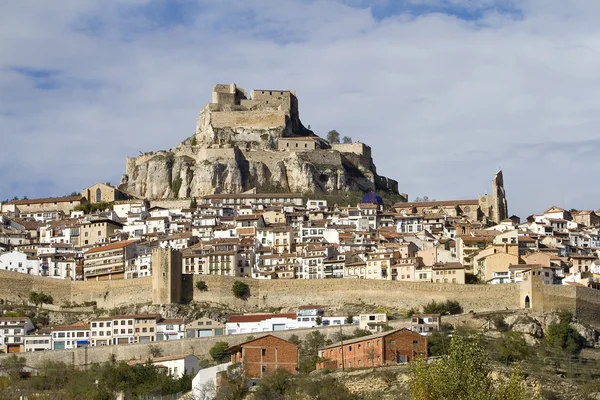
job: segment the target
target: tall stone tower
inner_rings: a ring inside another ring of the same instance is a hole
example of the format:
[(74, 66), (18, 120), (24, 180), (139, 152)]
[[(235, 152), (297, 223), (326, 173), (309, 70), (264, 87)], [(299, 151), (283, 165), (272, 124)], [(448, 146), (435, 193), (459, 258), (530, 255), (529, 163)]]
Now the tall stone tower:
[(492, 219), (497, 222), (499, 222), (507, 218), (508, 218), (508, 209), (505, 191), (503, 184), (503, 174), (501, 169), (496, 174), (492, 182), (492, 188), (493, 212)]
[(182, 296), (182, 252), (169, 248), (164, 249), (160, 248), (154, 248), (152, 254), (152, 270), (153, 304), (167, 304), (180, 303)]
[(508, 211), (505, 190), (503, 186), (503, 175), (500, 169), (495, 175), (492, 181), (492, 191), (491, 195), (486, 194), (478, 197), (479, 206), (484, 215), (490, 220), (496, 223), (508, 218)]

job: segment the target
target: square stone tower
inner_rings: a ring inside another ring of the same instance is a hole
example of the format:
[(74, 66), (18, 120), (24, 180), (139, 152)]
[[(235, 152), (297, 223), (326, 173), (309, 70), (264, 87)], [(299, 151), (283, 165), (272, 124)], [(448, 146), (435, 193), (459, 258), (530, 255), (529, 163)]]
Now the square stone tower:
[(164, 249), (160, 248), (154, 248), (152, 254), (152, 278), (153, 304), (167, 304), (180, 303), (182, 296), (182, 252), (169, 248)]

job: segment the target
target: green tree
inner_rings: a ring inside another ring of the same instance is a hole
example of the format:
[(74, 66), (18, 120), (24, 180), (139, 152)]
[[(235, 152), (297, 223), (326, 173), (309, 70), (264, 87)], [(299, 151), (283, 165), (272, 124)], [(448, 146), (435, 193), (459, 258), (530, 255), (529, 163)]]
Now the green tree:
[(320, 361), (319, 356), (319, 349), (325, 345), (326, 340), (324, 335), (318, 331), (313, 331), (305, 337), (300, 348), (300, 352), (299, 368), (301, 372), (307, 373), (316, 369), (316, 364)]
[(241, 281), (237, 280), (238, 281), (235, 281), (232, 287), (232, 291), (234, 295), (236, 298), (245, 299), (250, 295), (250, 290), (249, 286), (245, 283)]
[(424, 360), (418, 360), (410, 365), (410, 390), (414, 399), (433, 400), (459, 399), (466, 400), (526, 400), (523, 382), (518, 370), (513, 371), (509, 384), (513, 387), (504, 387), (498, 391), (494, 386), (490, 374), (492, 370), (490, 361), (486, 352), (480, 343), (477, 337), (454, 336), (450, 343), (448, 354), (443, 356), (436, 362), (429, 364)]
[(21, 373), (22, 373), (25, 366), (25, 358), (17, 356), (13, 354), (5, 358), (0, 361), (0, 370), (6, 373), (10, 378), (15, 379), (20, 378)]
[(344, 136), (342, 139), (342, 141), (344, 144), (348, 144), (352, 143), (352, 138), (348, 136)]
[(214, 400), (240, 400), (244, 399), (248, 391), (246, 386), (242, 368), (240, 364), (233, 364), (227, 368), (227, 376), (220, 386)]
[(197, 281), (195, 286), (199, 291), (204, 292), (208, 290), (208, 288), (206, 282), (202, 280), (198, 281)]
[(440, 331), (433, 331), (427, 338), (428, 354), (433, 357), (436, 357), (444, 355), (448, 353), (450, 342), (450, 338), (446, 332)]
[(328, 142), (331, 144), (339, 143), (340, 141), (340, 135), (336, 130), (332, 130), (328, 132), (327, 137)]
[(556, 350), (565, 352), (573, 355), (579, 353), (583, 346), (584, 342), (583, 338), (570, 324), (572, 320), (572, 313), (564, 311), (559, 314), (559, 323), (554, 323), (549, 325), (546, 331), (546, 341), (550, 347)]
[(512, 362), (524, 360), (530, 355), (531, 349), (525, 340), (523, 333), (519, 332), (514, 332), (504, 332), (497, 343), (498, 343), (498, 359), (507, 365)]
[(354, 320), (354, 316), (352, 315), (348, 315), (345, 320), (345, 323), (348, 324), (353, 324)]
[(423, 307), (423, 313), (428, 314), (439, 314), (443, 315), (452, 314), (459, 314), (463, 312), (463, 310), (458, 301), (452, 300), (448, 300), (445, 302), (437, 302), (434, 300), (432, 300)]
[(357, 328), (358, 329), (355, 329), (353, 333), (353, 337), (356, 338), (363, 337), (371, 335), (371, 333), (369, 330)]
[(29, 293), (29, 301), (33, 303), (37, 306), (39, 306), (43, 304), (53, 304), (53, 300), (52, 296), (41, 292), (39, 293), (33, 291)]
[(317, 318), (316, 316), (315, 322), (317, 326), (321, 326), (322, 324), (322, 317), (318, 316)]
[(163, 353), (162, 348), (157, 345), (150, 345), (149, 347), (148, 345), (148, 350), (151, 356), (154, 357), (159, 357), (163, 356)]
[(300, 340), (298, 336), (294, 334), (292, 334), (288, 339), (288, 341), (297, 345), (301, 344), (300, 343)]
[(210, 356), (217, 362), (220, 363), (226, 362), (229, 358), (229, 354), (225, 351), (229, 346), (228, 342), (223, 341), (219, 341), (218, 343), (217, 341), (209, 351)]
[(290, 393), (293, 389), (294, 377), (288, 370), (279, 368), (262, 379), (259, 386), (254, 393), (253, 398), (256, 400), (278, 400), (287, 398)]

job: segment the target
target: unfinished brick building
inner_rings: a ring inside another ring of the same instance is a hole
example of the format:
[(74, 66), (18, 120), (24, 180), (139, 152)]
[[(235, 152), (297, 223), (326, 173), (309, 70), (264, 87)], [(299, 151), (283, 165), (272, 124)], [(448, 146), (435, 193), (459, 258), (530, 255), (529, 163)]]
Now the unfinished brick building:
[(279, 368), (288, 370), (292, 373), (297, 373), (298, 365), (298, 345), (271, 335), (266, 335), (237, 345), (231, 346), (225, 350), (231, 354), (231, 363), (241, 363), (244, 374), (247, 379), (259, 379)]
[(419, 357), (427, 357), (427, 338), (404, 328), (340, 342), (322, 348), (319, 352), (319, 356), (326, 361), (317, 364), (317, 369), (360, 368), (393, 365), (409, 362)]

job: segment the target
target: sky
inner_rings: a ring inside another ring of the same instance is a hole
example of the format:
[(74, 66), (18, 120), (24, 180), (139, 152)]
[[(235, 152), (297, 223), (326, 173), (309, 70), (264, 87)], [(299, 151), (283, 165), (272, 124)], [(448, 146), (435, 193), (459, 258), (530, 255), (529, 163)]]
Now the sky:
[(194, 133), (196, 116), (210, 98), (213, 84), (234, 82), (243, 89), (296, 89), (302, 122), (324, 138), (331, 128), (371, 146), (378, 173), (399, 181), (400, 193), (440, 200), (472, 198), (491, 191), (491, 180), (499, 168), (503, 170), (510, 213), (523, 217), (552, 207), (600, 209), (600, 23), (600, 0), (216, 0), (19, 0), (0, 3), (0, 200), (16, 196), (45, 197), (66, 195), (99, 181), (117, 184), (125, 170), (126, 157), (173, 147)]

